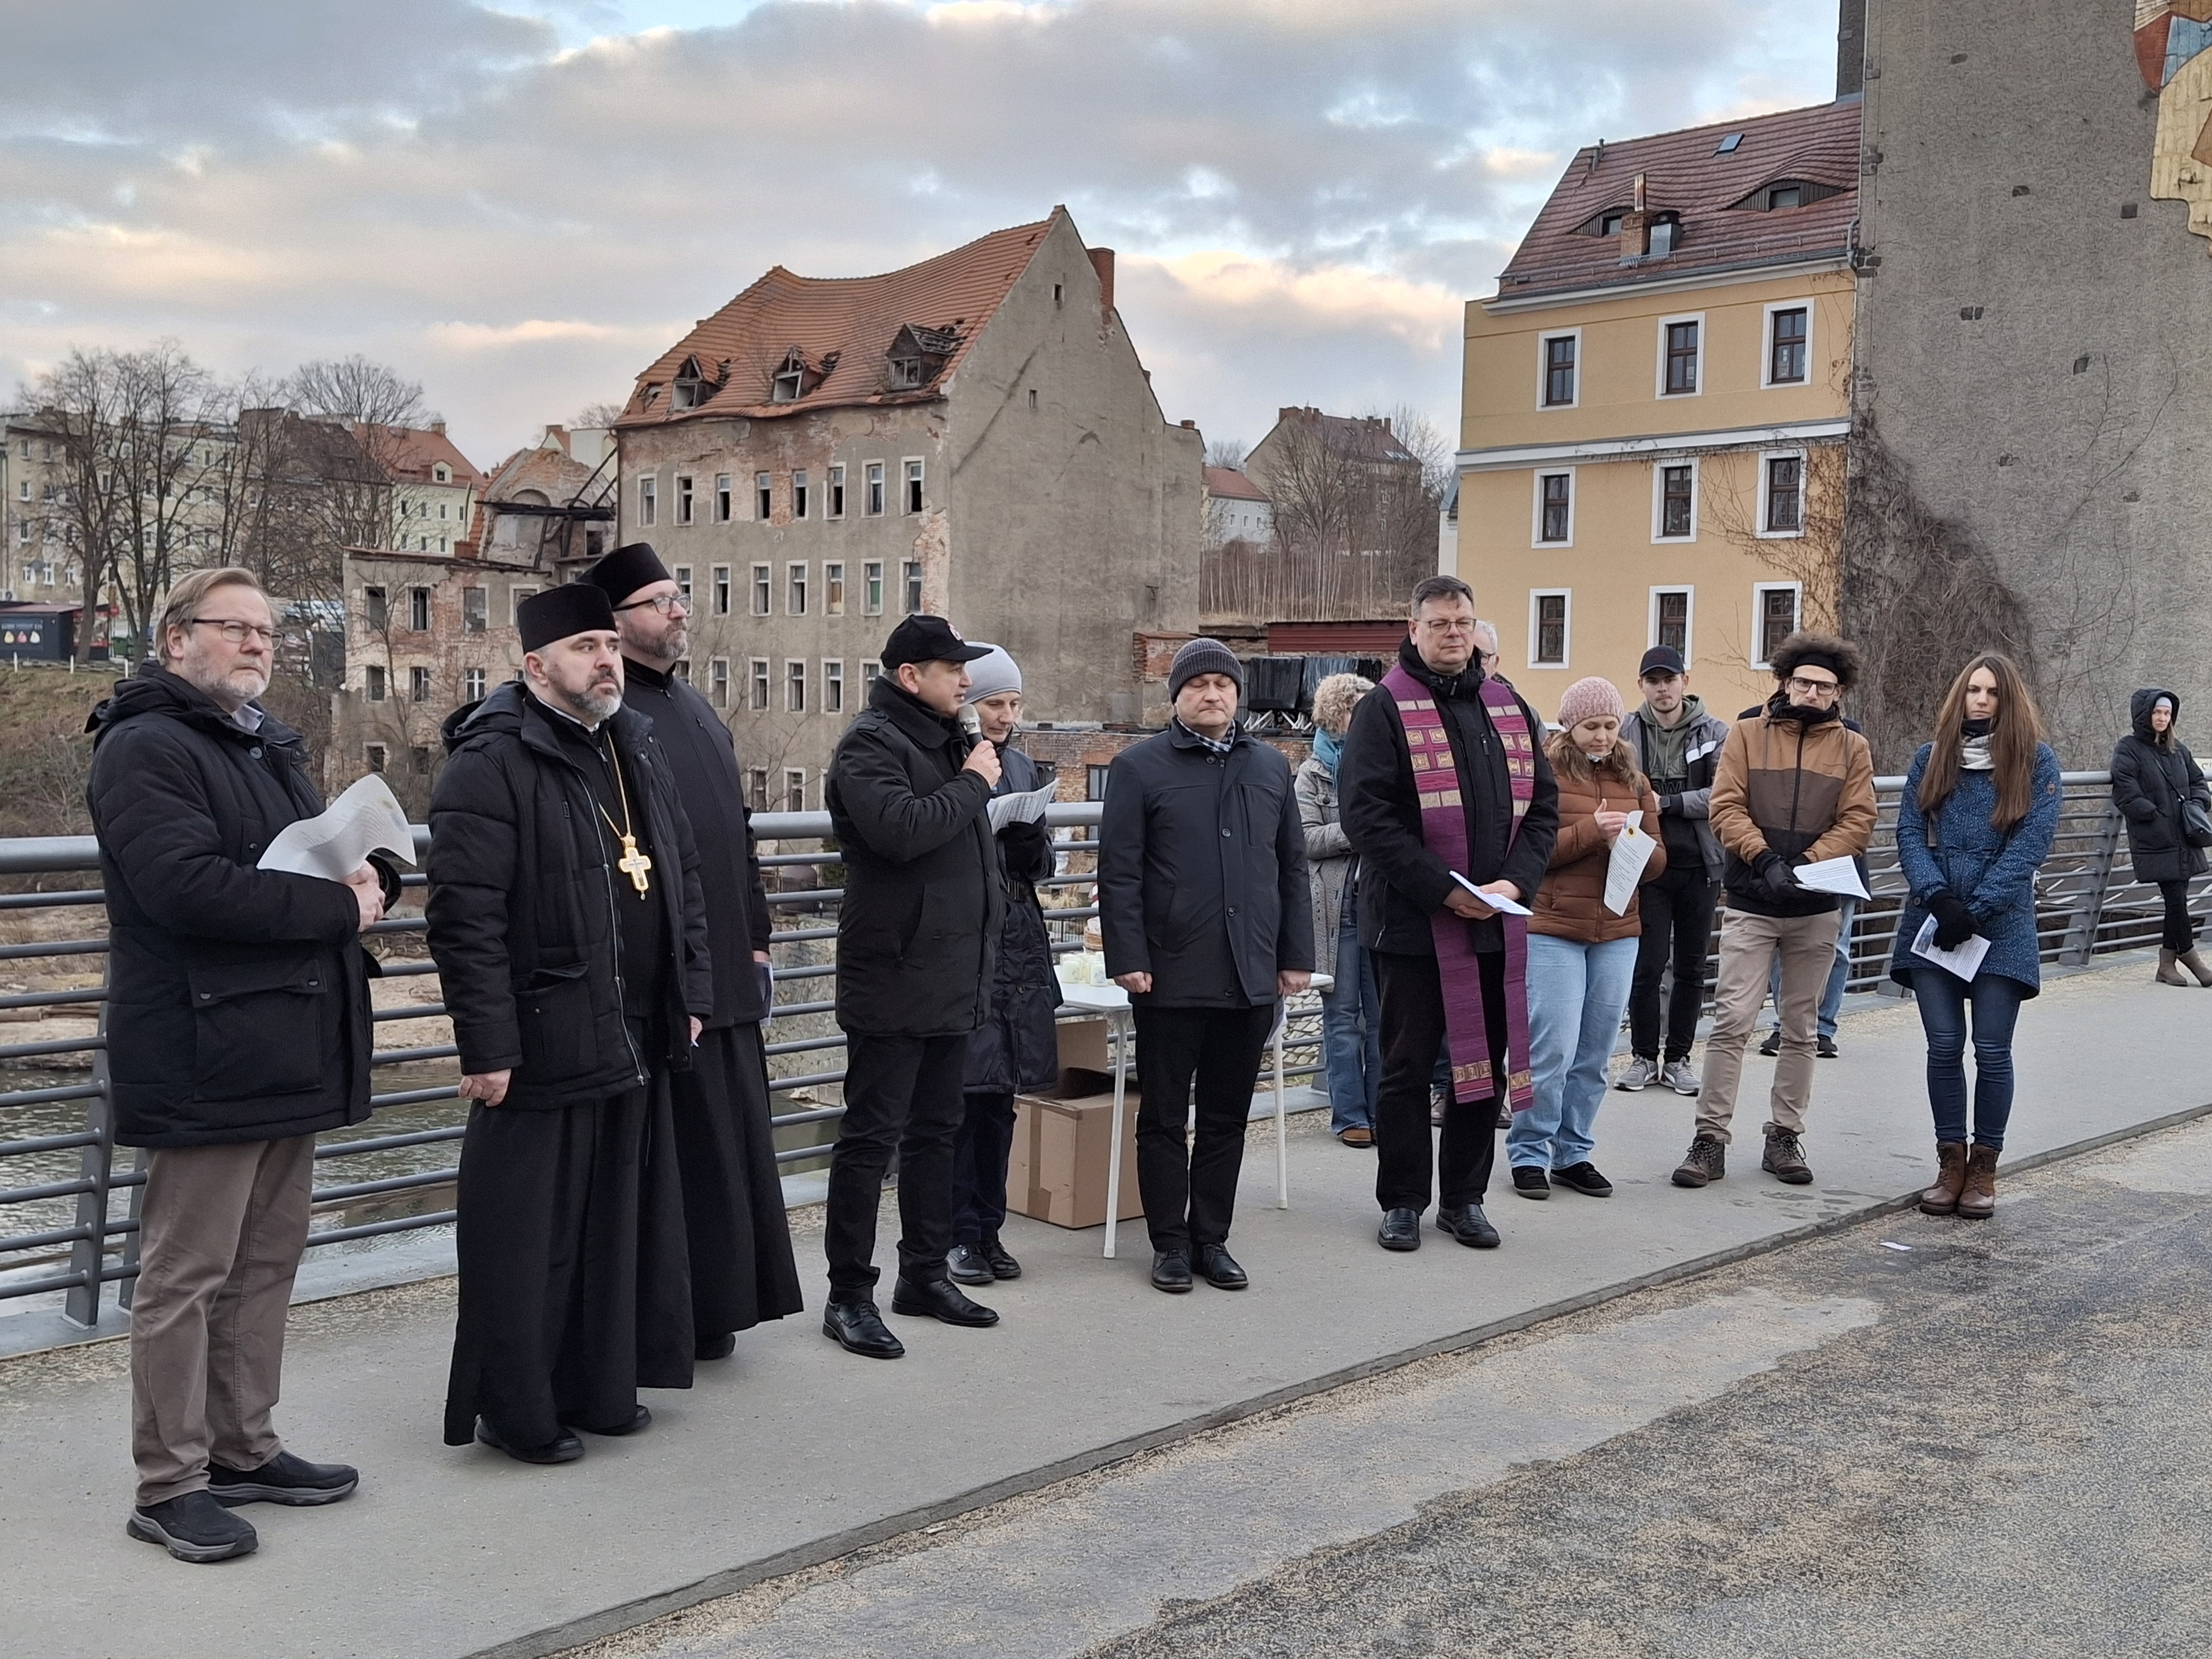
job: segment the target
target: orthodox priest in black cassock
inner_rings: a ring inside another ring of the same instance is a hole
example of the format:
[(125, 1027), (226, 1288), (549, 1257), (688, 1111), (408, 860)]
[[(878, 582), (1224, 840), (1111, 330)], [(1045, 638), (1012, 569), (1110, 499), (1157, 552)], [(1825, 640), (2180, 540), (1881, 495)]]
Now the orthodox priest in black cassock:
[(614, 609), (624, 661), (626, 708), (650, 718), (697, 842), (714, 975), (714, 1009), (704, 1023), (692, 1069), (672, 1077), (677, 1144), (685, 1197), (693, 1316), (701, 1360), (724, 1358), (734, 1349), (734, 1333), (802, 1310), (803, 1304), (773, 1143), (762, 1026), (769, 1012), (769, 953), (771, 923), (730, 730), (703, 696), (672, 672), (689, 650), (687, 610), (678, 585), (648, 543), (620, 546), (595, 564), (582, 579), (605, 591)]
[(612, 611), (599, 589), (574, 583), (535, 595), (518, 609), (525, 672), (446, 722), (449, 758), (432, 794), (428, 928), (471, 1103), (458, 1182), (459, 1311), (445, 1423), (447, 1444), (477, 1439), (531, 1462), (562, 1462), (582, 1454), (575, 1431), (633, 1433), (651, 1421), (635, 1390), (690, 1386), (694, 1346), (682, 1189), (674, 1136), (672, 1077), (691, 1065), (697, 1024), (713, 1007), (706, 921), (691, 831), (648, 720), (624, 708)]

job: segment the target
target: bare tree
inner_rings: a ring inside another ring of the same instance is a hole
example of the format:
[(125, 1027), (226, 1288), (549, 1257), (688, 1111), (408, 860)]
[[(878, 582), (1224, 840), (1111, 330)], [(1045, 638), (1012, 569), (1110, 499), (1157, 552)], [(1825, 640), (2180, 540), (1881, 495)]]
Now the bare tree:
[(392, 368), (356, 354), (343, 360), (310, 362), (295, 369), (289, 380), (292, 405), (306, 416), (374, 426), (407, 427), (419, 424), (425, 414), (421, 385), (405, 380)]
[(1250, 447), (1243, 439), (1217, 439), (1207, 443), (1203, 463), (1208, 466), (1242, 471)]
[(586, 404), (573, 416), (570, 424), (572, 429), (596, 428), (611, 427), (622, 414), (626, 405), (623, 401), (601, 401)]

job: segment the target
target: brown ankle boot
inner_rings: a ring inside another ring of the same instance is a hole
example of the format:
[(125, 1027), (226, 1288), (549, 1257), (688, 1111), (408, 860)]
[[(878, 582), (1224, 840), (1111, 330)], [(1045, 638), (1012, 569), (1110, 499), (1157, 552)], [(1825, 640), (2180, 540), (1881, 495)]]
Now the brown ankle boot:
[(1963, 1143), (1939, 1142), (1937, 1146), (1938, 1171), (1936, 1182), (1923, 1192), (1918, 1206), (1923, 1212), (1932, 1215), (1949, 1215), (1957, 1210), (1965, 1180), (1967, 1147)]
[(1955, 1212), (1960, 1218), (1990, 1218), (1996, 1206), (1996, 1172), (1999, 1155), (1998, 1149), (1978, 1144), (1972, 1148), (1966, 1163), (1963, 1188), (1958, 1198)]
[(2199, 987), (2212, 987), (2212, 966), (2209, 968), (2198, 949), (2192, 949), (2177, 957), (2178, 965), (2186, 969), (2195, 978)]
[(2190, 982), (2179, 970), (2177, 964), (2179, 958), (2177, 952), (2161, 948), (2156, 976), (2156, 982), (2166, 985), (2187, 987)]

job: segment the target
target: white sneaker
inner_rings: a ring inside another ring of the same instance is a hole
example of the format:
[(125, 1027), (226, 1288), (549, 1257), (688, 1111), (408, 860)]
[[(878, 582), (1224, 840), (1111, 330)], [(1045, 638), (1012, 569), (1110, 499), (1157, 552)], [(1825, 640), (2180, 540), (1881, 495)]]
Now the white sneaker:
[(1659, 1071), (1658, 1079), (1662, 1085), (1684, 1096), (1694, 1097), (1699, 1093), (1701, 1087), (1701, 1077), (1686, 1059), (1667, 1061)]
[(1661, 1071), (1653, 1060), (1639, 1055), (1632, 1055), (1614, 1081), (1613, 1088), (1629, 1091), (1639, 1091), (1661, 1077)]

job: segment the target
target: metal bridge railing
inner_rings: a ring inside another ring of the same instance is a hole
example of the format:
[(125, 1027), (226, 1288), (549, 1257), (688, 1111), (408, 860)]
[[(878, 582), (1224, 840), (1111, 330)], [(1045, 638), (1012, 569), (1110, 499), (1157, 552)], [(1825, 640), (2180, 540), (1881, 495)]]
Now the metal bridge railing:
[[(108, 1284), (127, 1308), (135, 1274), (143, 1157), (113, 1144), (105, 1045), (105, 927), (86, 925), (104, 903), (100, 890), (76, 881), (62, 889), (0, 894), (0, 1021), (27, 1023), (52, 1015), (94, 1024), (91, 1031), (0, 1045), (10, 1088), (0, 1091), (0, 1299), (63, 1292), (67, 1318), (94, 1325)], [(780, 1138), (779, 1163), (787, 1168), (825, 1158), (822, 1128), (842, 1115), (842, 1105), (820, 1097), (844, 1077), (836, 1057), (844, 1045), (823, 981), (832, 978), (840, 872), (825, 812), (756, 814), (778, 922), (772, 938), (778, 999), (767, 1045)], [(441, 1040), (378, 1049), (377, 1120), (320, 1138), (313, 1248), (451, 1223), (450, 1192), (458, 1171), (443, 1149), (463, 1134), (456, 1051), (446, 1025)], [(2045, 959), (2077, 965), (2097, 955), (2156, 943), (2162, 914), (2156, 890), (2122, 879), (2123, 836), (2104, 773), (2068, 773), (2060, 837), (2038, 885)], [(1093, 802), (1051, 808), (1059, 866), (1042, 891), (1056, 951), (1080, 950), (1082, 926), (1096, 915), (1093, 888), (1099, 807)], [(1873, 897), (1854, 924), (1851, 985), (1866, 989), (1884, 980), (1904, 890), (1890, 830), (1902, 779), (1878, 780), (1885, 821), (1869, 860)], [(0, 839), (0, 878), (44, 881), (98, 871), (91, 837)], [(370, 931), (387, 982), (435, 973), (422, 942), (421, 876), (409, 877), (400, 912)], [(1319, 1072), (1317, 1000), (1296, 1003), (1285, 1047), (1302, 1056), (1285, 1075), (1308, 1078)], [(378, 1024), (445, 1020), (441, 1002), (389, 999), (375, 1010)], [(2209, 896), (2203, 882), (2194, 896), (2200, 914)]]

